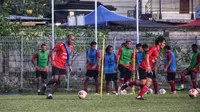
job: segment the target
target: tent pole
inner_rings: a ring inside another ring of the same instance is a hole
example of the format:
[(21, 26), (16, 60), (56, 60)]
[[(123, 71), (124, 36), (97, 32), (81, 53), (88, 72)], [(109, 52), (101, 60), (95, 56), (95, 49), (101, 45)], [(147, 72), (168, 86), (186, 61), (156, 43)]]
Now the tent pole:
[(139, 0), (136, 0), (136, 31), (137, 39), (137, 43), (139, 43), (139, 2), (138, 4)]
[[(95, 42), (97, 42), (97, 0), (95, 0)], [(97, 46), (96, 46), (96, 49), (97, 49)], [(97, 44), (98, 45), (98, 44)]]

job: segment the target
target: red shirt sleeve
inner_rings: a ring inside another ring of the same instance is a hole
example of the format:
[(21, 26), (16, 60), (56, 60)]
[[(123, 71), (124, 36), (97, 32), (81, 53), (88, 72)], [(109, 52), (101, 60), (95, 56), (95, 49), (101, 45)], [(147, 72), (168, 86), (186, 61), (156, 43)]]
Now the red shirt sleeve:
[(154, 52), (154, 50), (155, 52), (157, 48), (156, 47), (156, 46), (154, 46), (146, 53), (151, 56)]
[(121, 56), (122, 52), (122, 48), (120, 48), (118, 52), (118, 56)]
[(172, 60), (172, 56), (170, 52), (167, 53), (168, 61)]
[(38, 58), (38, 51), (32, 58), (32, 62), (34, 65), (34, 61)]
[(100, 53), (97, 49), (96, 57), (97, 55), (97, 59), (100, 59)]
[(198, 54), (197, 60), (197, 64), (199, 64), (200, 62), (200, 54)]
[(54, 50), (55, 52), (60, 50), (62, 45), (63, 45), (62, 42), (60, 42), (53, 48), (53, 52)]

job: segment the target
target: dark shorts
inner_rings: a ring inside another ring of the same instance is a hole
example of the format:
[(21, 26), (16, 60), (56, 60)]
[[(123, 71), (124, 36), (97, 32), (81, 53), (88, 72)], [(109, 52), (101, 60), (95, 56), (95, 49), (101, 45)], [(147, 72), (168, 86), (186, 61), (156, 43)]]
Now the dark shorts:
[(146, 70), (139, 67), (139, 79), (142, 80), (147, 78), (151, 78), (152, 79), (153, 78), (153, 74), (151, 73), (147, 73)]
[(47, 79), (47, 74), (48, 76), (47, 72), (37, 71), (36, 72), (36, 78), (41, 77), (43, 79)]
[(132, 72), (128, 69), (121, 65), (119, 65), (118, 68), (120, 72), (120, 78), (123, 78), (129, 80), (127, 79), (131, 79), (131, 74)]
[(96, 78), (98, 77), (98, 70), (87, 70), (86, 75), (86, 76)]
[(66, 75), (66, 70), (65, 69), (61, 69), (56, 67), (52, 67), (52, 76), (57, 75)]
[(109, 74), (105, 74), (105, 80), (108, 81), (116, 81), (118, 79), (117, 74), (118, 73), (113, 73)]
[(186, 70), (189, 72), (185, 75), (192, 75), (192, 70), (189, 70), (188, 67)]
[(176, 73), (174, 72), (167, 72), (167, 79), (168, 81), (175, 80)]

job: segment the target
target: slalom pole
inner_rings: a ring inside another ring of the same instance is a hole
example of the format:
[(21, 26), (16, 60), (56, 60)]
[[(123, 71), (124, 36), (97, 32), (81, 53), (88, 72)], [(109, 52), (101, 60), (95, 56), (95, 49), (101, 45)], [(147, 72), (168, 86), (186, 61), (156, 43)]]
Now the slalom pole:
[[(132, 79), (133, 81), (136, 80), (136, 49), (134, 47), (134, 57), (133, 55), (134, 58), (132, 60), (133, 64), (132, 62), (133, 69), (133, 73), (132, 71), (133, 78)], [(132, 89), (133, 94), (135, 94), (135, 86), (133, 86)]]
[(101, 76), (100, 85), (100, 94), (102, 99), (103, 87), (103, 83), (104, 69), (104, 55), (105, 49), (104, 51), (105, 47), (105, 39), (103, 39), (102, 42), (102, 58), (101, 62), (102, 60), (101, 65), (101, 73), (100, 71), (101, 75), (100, 78)]

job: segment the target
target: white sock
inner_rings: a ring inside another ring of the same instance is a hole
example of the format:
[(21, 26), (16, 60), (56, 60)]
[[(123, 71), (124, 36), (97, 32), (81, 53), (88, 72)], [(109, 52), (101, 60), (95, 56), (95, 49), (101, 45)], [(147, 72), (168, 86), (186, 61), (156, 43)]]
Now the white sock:
[(181, 87), (184, 88), (184, 84), (181, 84)]
[(47, 84), (44, 84), (44, 87), (47, 87)]
[(141, 98), (141, 96), (137, 96), (136, 98)]
[(38, 89), (38, 92), (40, 92), (40, 89)]
[(53, 95), (50, 93), (49, 92), (48, 97)]

